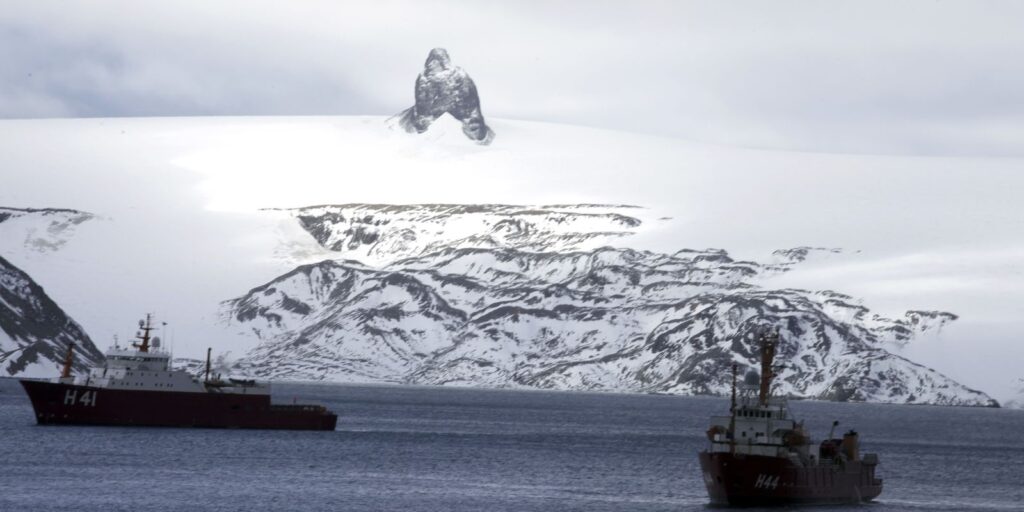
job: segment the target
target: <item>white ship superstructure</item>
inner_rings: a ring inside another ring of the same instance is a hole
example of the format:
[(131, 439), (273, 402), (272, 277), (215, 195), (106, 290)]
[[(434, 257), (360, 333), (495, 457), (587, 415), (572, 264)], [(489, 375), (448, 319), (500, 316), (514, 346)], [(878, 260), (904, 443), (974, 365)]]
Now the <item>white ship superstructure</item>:
[(75, 377), (70, 374), (70, 361), (65, 361), (65, 370), (56, 382), (97, 388), (127, 390), (178, 392), (225, 392), (241, 394), (270, 394), (270, 385), (249, 380), (232, 379), (224, 380), (209, 378), (209, 352), (206, 377), (201, 379), (185, 370), (171, 368), (171, 353), (161, 350), (160, 338), (151, 337), (150, 333), (157, 328), (151, 327), (151, 316), (147, 315), (146, 321), (139, 321), (138, 343), (132, 343), (130, 349), (116, 344), (106, 351), (104, 366), (91, 368), (86, 375)]

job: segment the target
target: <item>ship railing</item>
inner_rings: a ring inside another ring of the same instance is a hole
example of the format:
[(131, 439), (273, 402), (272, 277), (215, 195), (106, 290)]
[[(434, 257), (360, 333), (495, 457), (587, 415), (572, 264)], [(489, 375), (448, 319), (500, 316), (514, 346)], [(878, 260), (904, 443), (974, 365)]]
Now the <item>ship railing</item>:
[(272, 410), (294, 412), (323, 412), (327, 409), (321, 405), (316, 405), (306, 404), (304, 405), (271, 405), (270, 408)]

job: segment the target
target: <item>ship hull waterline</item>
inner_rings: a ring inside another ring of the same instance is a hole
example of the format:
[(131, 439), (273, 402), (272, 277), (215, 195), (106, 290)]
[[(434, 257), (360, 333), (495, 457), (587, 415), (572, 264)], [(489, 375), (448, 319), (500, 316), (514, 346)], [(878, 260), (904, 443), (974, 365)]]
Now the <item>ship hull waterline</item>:
[(33, 406), (37, 423), (41, 425), (87, 425), (259, 429), (312, 430), (335, 430), (337, 417), (319, 405), (271, 405), (269, 395), (236, 393), (127, 390), (30, 380), (20, 380)]
[(874, 478), (874, 467), (857, 461), (836, 465), (823, 465), (808, 467), (799, 467), (784, 458), (716, 452), (700, 452), (699, 457), (704, 479), (712, 505), (745, 507), (754, 506), (773, 506), (797, 504), (847, 504), (869, 502), (882, 492), (881, 480)]

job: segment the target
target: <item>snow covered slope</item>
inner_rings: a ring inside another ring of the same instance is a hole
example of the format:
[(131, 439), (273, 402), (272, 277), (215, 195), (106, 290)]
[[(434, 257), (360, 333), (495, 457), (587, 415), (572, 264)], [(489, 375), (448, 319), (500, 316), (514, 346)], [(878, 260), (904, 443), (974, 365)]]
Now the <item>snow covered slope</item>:
[(46, 208), (39, 209), (29, 208), (14, 208), (0, 207), (0, 239), (5, 240), (5, 244), (19, 244), (27, 251), (46, 253), (60, 249), (74, 234), (76, 226), (94, 218), (92, 214), (75, 210)]
[(304, 229), (326, 249), (340, 253), (340, 257), (357, 260), (370, 264), (388, 263), (398, 259), (426, 254), (451, 247), (499, 248), (504, 247), (535, 251), (565, 251), (594, 248), (633, 234), (642, 223), (638, 207), (621, 205), (546, 205), (542, 206), (442, 204), (413, 205), (349, 204), (290, 209)]
[(75, 343), (74, 371), (81, 372), (102, 361), (103, 357), (83, 330), (54, 303), (41, 287), (26, 274), (0, 256), (0, 375), (24, 377), (53, 377), (59, 374), (69, 343)]
[(756, 332), (767, 326), (778, 326), (783, 333), (779, 359), (785, 362), (777, 391), (794, 396), (823, 399), (955, 405), (994, 405), (988, 396), (887, 351), (894, 338), (906, 343), (920, 329), (919, 311), (897, 320), (882, 318), (839, 293), (765, 289), (752, 283), (760, 273), (775, 271), (753, 262), (735, 261), (723, 250), (681, 251), (673, 255), (613, 248), (565, 252), (529, 252), (511, 248), (448, 248), (432, 254), (401, 260), (383, 269), (330, 260), (301, 267), (226, 304), (228, 319), (266, 341), (240, 361), (238, 370), (260, 377), (310, 380), (367, 381), (707, 394), (726, 394), (733, 361), (753, 370), (757, 365)]
[[(80, 372), (101, 361), (103, 356), (80, 326), (65, 313), (28, 274), (0, 256), (0, 375), (22, 377), (53, 377), (59, 374), (69, 343), (76, 343), (73, 371)], [(45, 208), (41, 209), (0, 207), (0, 236), (11, 249), (15, 247), (29, 255), (45, 254), (61, 249), (74, 234), (76, 226), (93, 218), (92, 214), (75, 210)]]

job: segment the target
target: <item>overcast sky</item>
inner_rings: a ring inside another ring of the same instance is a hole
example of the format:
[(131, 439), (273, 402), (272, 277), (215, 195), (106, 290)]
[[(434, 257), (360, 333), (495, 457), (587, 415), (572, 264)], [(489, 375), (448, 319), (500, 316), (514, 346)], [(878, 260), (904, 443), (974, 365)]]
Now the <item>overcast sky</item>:
[(0, 13), (0, 117), (259, 115), (391, 115), (412, 104), (412, 84), (431, 47), (445, 47), (478, 84), (485, 116), (576, 124), (746, 146), (836, 152), (942, 155), (1024, 156), (1024, 2), (949, 1), (901, 2), (595, 2), (253, 1), (177, 0), (173, 2), (4, 0)]

